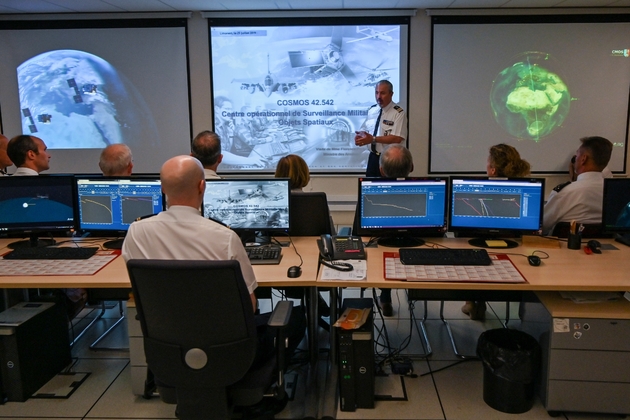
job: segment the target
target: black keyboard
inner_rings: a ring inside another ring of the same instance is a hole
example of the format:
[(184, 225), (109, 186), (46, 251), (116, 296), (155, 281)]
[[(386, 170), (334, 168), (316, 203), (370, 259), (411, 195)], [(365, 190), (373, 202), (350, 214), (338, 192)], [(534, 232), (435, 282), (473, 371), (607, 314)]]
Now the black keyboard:
[(441, 248), (437, 249), (427, 248), (403, 248), (399, 250), (401, 263), (407, 265), (490, 265), (493, 263), (485, 249), (451, 249)]
[(252, 265), (269, 264), (279, 264), (281, 259), (281, 247), (278, 245), (262, 245), (258, 246), (246, 246), (245, 248), (248, 257)]
[(88, 259), (94, 255), (98, 250), (98, 247), (27, 247), (23, 248), (18, 248), (4, 255), (4, 259), (33, 260), (67, 260)]

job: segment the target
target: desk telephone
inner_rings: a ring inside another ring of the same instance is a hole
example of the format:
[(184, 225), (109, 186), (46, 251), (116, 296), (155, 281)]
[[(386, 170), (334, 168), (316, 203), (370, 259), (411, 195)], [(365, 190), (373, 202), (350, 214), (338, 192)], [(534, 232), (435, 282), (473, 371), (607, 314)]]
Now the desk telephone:
[(333, 236), (325, 234), (317, 241), (320, 251), (320, 253), (325, 260), (330, 260), (366, 259), (366, 253), (361, 238), (356, 236)]

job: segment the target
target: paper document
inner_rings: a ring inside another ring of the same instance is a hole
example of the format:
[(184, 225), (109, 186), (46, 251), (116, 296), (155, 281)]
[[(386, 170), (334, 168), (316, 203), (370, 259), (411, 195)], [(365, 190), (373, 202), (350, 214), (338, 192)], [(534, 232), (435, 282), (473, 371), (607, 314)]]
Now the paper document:
[(356, 281), (366, 280), (367, 272), (367, 260), (338, 260), (341, 262), (350, 263), (353, 267), (353, 271), (341, 271), (330, 268), (331, 267), (322, 266), (323, 270), (322, 271), (321, 280), (358, 280)]

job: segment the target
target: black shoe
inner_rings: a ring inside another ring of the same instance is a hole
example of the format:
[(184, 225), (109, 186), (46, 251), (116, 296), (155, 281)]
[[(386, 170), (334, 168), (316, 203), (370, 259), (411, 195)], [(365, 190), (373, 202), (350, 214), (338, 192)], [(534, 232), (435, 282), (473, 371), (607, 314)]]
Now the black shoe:
[(381, 302), (379, 298), (379, 305), (381, 309), (382, 315), (386, 317), (392, 317), (393, 315), (393, 307), (391, 303), (389, 302)]

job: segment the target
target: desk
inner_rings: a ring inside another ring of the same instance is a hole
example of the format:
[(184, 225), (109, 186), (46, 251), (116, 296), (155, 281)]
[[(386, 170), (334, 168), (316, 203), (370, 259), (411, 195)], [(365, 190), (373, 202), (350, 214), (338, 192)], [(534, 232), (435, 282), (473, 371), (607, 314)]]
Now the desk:
[[(545, 290), (584, 291), (630, 291), (630, 248), (609, 239), (601, 239), (601, 244), (614, 244), (619, 250), (603, 250), (601, 254), (586, 255), (582, 250), (568, 250), (565, 243), (561, 242), (561, 248), (540, 248), (525, 246), (505, 250), (489, 249), (489, 253), (530, 255), (534, 250), (540, 250), (549, 254), (549, 259), (544, 259), (539, 267), (530, 266), (524, 256), (510, 255), (510, 259), (526, 279), (528, 283), (509, 284), (505, 283), (415, 282), (384, 280), (383, 275), (383, 253), (395, 251), (397, 249), (381, 247), (367, 249), (368, 257), (368, 266), (367, 281), (326, 281), (318, 280), (317, 287), (365, 287), (446, 290), (500, 290), (541, 291)], [(437, 238), (429, 241), (450, 248), (471, 248), (466, 239), (460, 238)]]

